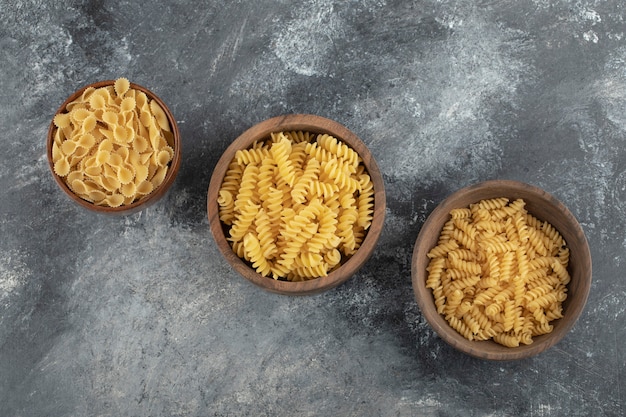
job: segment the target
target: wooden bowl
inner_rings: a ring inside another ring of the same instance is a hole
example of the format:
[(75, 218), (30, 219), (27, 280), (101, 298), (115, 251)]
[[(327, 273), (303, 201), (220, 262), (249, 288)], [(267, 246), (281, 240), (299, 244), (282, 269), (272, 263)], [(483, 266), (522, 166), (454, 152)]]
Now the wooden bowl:
[[(415, 244), (412, 259), (412, 283), (416, 300), (425, 318), (440, 337), (455, 348), (474, 357), (491, 360), (513, 360), (525, 358), (541, 353), (561, 340), (573, 326), (579, 317), (585, 305), (591, 285), (592, 275), (591, 257), (587, 241), (582, 228), (569, 210), (554, 197), (537, 187), (519, 182), (506, 180), (493, 180), (467, 187), (455, 192), (438, 205), (428, 218), (421, 229)], [(511, 201), (520, 198), (526, 200), (526, 210), (540, 220), (549, 222), (559, 231), (570, 249), (570, 257), (568, 269), (571, 279), (568, 285), (568, 297), (563, 303), (563, 317), (551, 322), (554, 330), (550, 333), (533, 337), (533, 343), (516, 347), (505, 347), (491, 340), (481, 341), (471, 341), (465, 338), (450, 326), (444, 317), (436, 311), (432, 290), (426, 286), (428, 260), (427, 253), (436, 245), (444, 224), (450, 219), (450, 209), (463, 208), (481, 200), (507, 196)]]
[[(47, 157), (50, 169), (54, 179), (63, 192), (73, 201), (83, 208), (99, 213), (111, 215), (126, 215), (135, 213), (148, 207), (156, 202), (164, 196), (173, 183), (179, 170), (182, 156), (180, 133), (175, 118), (164, 102), (154, 93), (146, 88), (130, 82), (130, 88), (140, 91), (146, 94), (148, 98), (157, 102), (163, 110), (169, 122), (173, 138), (173, 146), (174, 154), (163, 182), (149, 194), (140, 199), (129, 204), (113, 207), (98, 205), (84, 199), (75, 194), (60, 176), (55, 173), (52, 155), (52, 149), (56, 127), (52, 120), (49, 127), (47, 138)], [(81, 96), (85, 90), (91, 87), (96, 89), (103, 87), (114, 85), (115, 80), (107, 80), (86, 85), (71, 95), (58, 109), (55, 114), (65, 113), (67, 105)]]
[[(218, 162), (212, 175), (208, 190), (207, 212), (211, 230), (220, 251), (233, 268), (246, 279), (270, 292), (288, 295), (301, 295), (318, 293), (332, 288), (346, 281), (363, 265), (373, 252), (383, 227), (386, 203), (383, 180), (377, 165), (369, 150), (355, 134), (337, 122), (315, 115), (294, 114), (271, 118), (250, 128), (240, 135), (226, 150)], [(227, 240), (227, 229), (219, 219), (217, 196), (229, 165), (238, 150), (250, 148), (253, 142), (269, 138), (271, 132), (298, 131), (329, 134), (349, 145), (361, 157), (373, 183), (374, 191), (374, 211), (371, 225), (359, 249), (340, 266), (324, 277), (298, 282), (279, 280), (259, 274), (246, 262), (236, 255)]]

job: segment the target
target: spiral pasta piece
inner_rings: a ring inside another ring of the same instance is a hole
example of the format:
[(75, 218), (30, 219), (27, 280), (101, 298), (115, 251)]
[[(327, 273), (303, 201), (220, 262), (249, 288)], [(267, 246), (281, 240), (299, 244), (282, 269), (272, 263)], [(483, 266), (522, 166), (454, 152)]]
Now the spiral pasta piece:
[(358, 178), (361, 186), (361, 191), (357, 197), (358, 215), (357, 224), (364, 229), (369, 228), (373, 219), (374, 197), (374, 190), (369, 175), (363, 174)]
[(469, 218), (472, 214), (472, 211), (468, 208), (458, 208), (456, 209), (452, 209), (450, 212), (450, 216), (452, 220), (459, 219), (465, 219)]
[(428, 273), (429, 272), (427, 281), (426, 282), (426, 287), (428, 288), (435, 289), (441, 285), (441, 278), (444, 270), (445, 264), (445, 259), (442, 257), (438, 257), (431, 260), (427, 269)]
[(238, 150), (235, 155), (238, 164), (243, 166), (251, 164), (260, 165), (264, 159), (269, 157), (269, 151), (263, 148), (257, 149), (251, 148), (253, 149), (248, 149)]
[(315, 136), (313, 133), (304, 131), (290, 131), (282, 133), (286, 136), (292, 143), (308, 143), (312, 141)]
[(276, 237), (271, 222), (270, 218), (263, 208), (259, 208), (254, 221), (255, 229), (264, 260), (271, 259), (277, 252), (277, 248), (275, 242)]
[(277, 165), (279, 176), (292, 188), (296, 178), (293, 166), (289, 158), (292, 148), (292, 144), (284, 135), (280, 135), (280, 139), (271, 145), (270, 152)]
[(274, 160), (268, 155), (261, 163), (259, 168), (257, 185), (258, 191), (261, 201), (266, 201), (269, 196), (270, 191), (274, 184), (274, 178), (276, 174), (276, 168)]
[(257, 193), (257, 185), (259, 169), (256, 165), (247, 165), (242, 175), (240, 184), (234, 204), (234, 210), (238, 212), (242, 211), (244, 206), (248, 206), (250, 202), (258, 203), (259, 199)]
[(297, 179), (291, 192), (292, 200), (296, 203), (301, 204), (305, 202), (307, 194), (309, 190), (311, 185), (316, 179), (319, 174), (320, 168), (319, 162), (315, 159), (310, 159), (307, 163), (303, 173)]
[(243, 241), (243, 247), (245, 252), (253, 267), (256, 271), (265, 276), (269, 275), (271, 271), (270, 265), (267, 261), (263, 254), (263, 251), (260, 243), (256, 236), (251, 233), (249, 233), (244, 236)]
[(341, 253), (338, 249), (334, 248), (333, 249), (326, 252), (324, 256), (324, 260), (327, 264), (327, 268), (329, 271), (340, 264), (342, 258)]
[(236, 242), (242, 240), (252, 226), (259, 208), (259, 206), (249, 201), (242, 209), (240, 215), (233, 220), (233, 224), (230, 230), (230, 235), (229, 240)]
[(327, 134), (318, 135), (317, 140), (321, 147), (329, 152), (338, 158), (348, 163), (356, 168), (359, 164), (362, 161), (357, 152), (345, 144), (339, 141), (335, 138)]

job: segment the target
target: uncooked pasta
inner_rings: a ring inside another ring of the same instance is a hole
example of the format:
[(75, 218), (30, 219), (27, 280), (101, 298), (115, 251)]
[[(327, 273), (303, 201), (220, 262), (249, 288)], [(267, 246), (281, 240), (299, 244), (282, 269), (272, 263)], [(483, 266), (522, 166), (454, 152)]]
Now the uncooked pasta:
[(437, 310), (455, 330), (469, 340), (492, 340), (509, 348), (532, 343), (534, 336), (552, 332), (553, 326), (550, 322), (562, 317), (562, 303), (567, 297), (569, 250), (559, 232), (548, 222), (542, 222), (526, 211), (524, 200), (518, 199), (511, 202), (505, 198), (495, 198), (478, 202), (467, 207), (452, 210), (448, 222), (444, 225), (436, 245), (428, 253), (429, 261), (426, 287), (432, 290)]
[(374, 191), (372, 182), (358, 154), (346, 144), (329, 135), (298, 131), (272, 133), (267, 140), (253, 144), (250, 148), (237, 151), (226, 172), (217, 199), (220, 220), (227, 226), (227, 238), (236, 254), (246, 261), (260, 274), (277, 279), (300, 281), (326, 276), (358, 250), (372, 222), (374, 203)]
[(52, 156), (55, 172), (78, 197), (97, 205), (116, 207), (129, 204), (145, 197), (162, 184), (174, 155), (173, 135), (165, 112), (155, 100), (150, 100), (144, 92), (131, 88), (130, 82), (124, 78), (118, 78), (113, 85), (99, 88), (87, 88), (81, 96), (67, 105), (64, 113), (57, 114), (53, 120), (55, 126)]

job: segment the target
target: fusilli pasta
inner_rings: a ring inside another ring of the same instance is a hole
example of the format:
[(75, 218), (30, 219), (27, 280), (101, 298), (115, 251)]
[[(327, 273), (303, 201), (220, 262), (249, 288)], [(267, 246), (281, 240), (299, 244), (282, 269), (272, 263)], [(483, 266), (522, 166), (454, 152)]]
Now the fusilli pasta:
[[(248, 262), (258, 273), (278, 279), (297, 281), (326, 276), (345, 261), (358, 250), (371, 224), (374, 212), (375, 196), (373, 184), (358, 154), (346, 144), (329, 135), (297, 131), (271, 133), (266, 140), (256, 142), (248, 149), (237, 151), (227, 170), (218, 194), (219, 218), (227, 227), (229, 241), (237, 255)], [(62, 125), (66, 122), (62, 119), (58, 122)]]
[(427, 269), (426, 287), (432, 290), (437, 311), (444, 316), (452, 328), (469, 340), (492, 340), (505, 346), (512, 347), (532, 343), (532, 337), (550, 332), (553, 327), (549, 322), (562, 317), (562, 303), (567, 297), (569, 249), (562, 237), (554, 227), (547, 222), (543, 222), (526, 212), (524, 200), (518, 199), (512, 202), (504, 197), (481, 201), (466, 208), (453, 209), (439, 236), (437, 243), (427, 254), (430, 259)]

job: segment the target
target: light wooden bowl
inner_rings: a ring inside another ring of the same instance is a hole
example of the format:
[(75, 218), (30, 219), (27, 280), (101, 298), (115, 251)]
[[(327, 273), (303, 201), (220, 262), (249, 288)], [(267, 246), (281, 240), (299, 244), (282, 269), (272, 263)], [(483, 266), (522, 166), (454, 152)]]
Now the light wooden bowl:
[[(166, 105), (156, 94), (146, 88), (131, 82), (130, 88), (141, 91), (146, 94), (148, 98), (156, 101), (164, 111), (169, 121), (173, 137), (173, 143), (174, 155), (165, 178), (161, 185), (156, 188), (149, 194), (133, 203), (116, 207), (100, 206), (81, 198), (72, 191), (61, 177), (56, 174), (54, 170), (54, 163), (52, 159), (52, 146), (56, 127), (52, 121), (49, 126), (47, 138), (47, 158), (52, 175), (58, 185), (65, 194), (73, 201), (83, 208), (99, 213), (111, 215), (126, 215), (138, 212), (150, 206), (155, 203), (164, 196), (173, 183), (176, 177), (180, 167), (182, 155), (180, 133), (175, 119), (169, 108)], [(86, 89), (92, 87), (96, 89), (102, 87), (114, 85), (115, 80), (107, 80), (90, 84), (83, 87), (72, 94), (58, 109), (54, 114), (65, 113), (67, 105), (81, 96)]]
[[(316, 115), (292, 114), (269, 119), (250, 128), (240, 135), (226, 150), (216, 165), (209, 184), (207, 206), (208, 218), (212, 233), (219, 249), (230, 265), (246, 279), (270, 292), (288, 295), (299, 295), (314, 294), (333, 288), (349, 279), (360, 269), (373, 252), (383, 227), (386, 203), (383, 180), (377, 165), (369, 150), (355, 134), (337, 122)], [(347, 261), (324, 277), (298, 282), (278, 280), (258, 274), (250, 265), (235, 254), (227, 240), (227, 229), (219, 219), (217, 197), (227, 169), (237, 150), (249, 148), (254, 141), (270, 138), (270, 133), (282, 131), (305, 131), (313, 133), (325, 133), (331, 135), (347, 144), (360, 155), (373, 183), (374, 191), (374, 211), (372, 223), (361, 246)]]
[[(491, 360), (513, 360), (525, 358), (541, 353), (561, 340), (571, 329), (579, 317), (586, 303), (592, 280), (592, 266), (590, 252), (584, 232), (574, 216), (562, 203), (546, 192), (534, 186), (519, 182), (506, 180), (493, 180), (467, 187), (455, 192), (438, 205), (428, 218), (421, 229), (415, 244), (412, 259), (412, 283), (416, 300), (425, 318), (440, 337), (455, 348), (474, 357)], [(467, 207), (484, 199), (488, 199), (507, 196), (511, 200), (521, 198), (525, 200), (528, 212), (543, 221), (548, 221), (557, 229), (565, 240), (570, 250), (570, 259), (568, 271), (572, 278), (568, 286), (568, 296), (563, 305), (563, 318), (550, 322), (554, 327), (551, 333), (533, 337), (533, 343), (512, 348), (503, 346), (493, 341), (468, 341), (450, 326), (443, 316), (438, 313), (435, 306), (432, 290), (426, 287), (428, 259), (427, 253), (435, 246), (444, 225), (450, 217), (450, 209)]]

